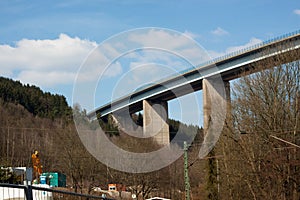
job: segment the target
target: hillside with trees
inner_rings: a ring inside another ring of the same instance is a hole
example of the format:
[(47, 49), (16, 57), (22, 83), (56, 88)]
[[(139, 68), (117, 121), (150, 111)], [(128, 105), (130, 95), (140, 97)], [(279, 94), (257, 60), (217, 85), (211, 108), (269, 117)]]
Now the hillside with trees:
[(7, 103), (11, 103), (18, 104), (22, 106), (31, 113), (40, 117), (51, 118), (59, 118), (72, 115), (72, 110), (68, 105), (64, 96), (60, 95), (53, 95), (48, 92), (44, 92), (39, 88), (35, 86), (29, 84), (25, 85), (22, 84), (18, 81), (14, 81), (0, 76), (0, 98), (3, 102)]
[[(108, 183), (122, 183), (136, 193), (146, 197), (155, 191), (157, 195), (163, 195), (176, 198), (184, 197), (183, 158), (178, 159), (177, 161), (168, 167), (155, 172), (144, 174), (132, 174), (120, 172), (107, 167), (89, 154), (79, 139), (74, 123), (72, 119), (71, 108), (67, 105), (63, 96), (55, 95), (45, 92), (34, 86), (24, 85), (17, 81), (1, 78), (0, 117), (0, 166), (19, 166), (32, 167), (31, 159), (31, 155), (36, 148), (39, 152), (44, 172), (60, 172), (66, 174), (68, 187), (77, 192), (91, 193), (93, 187), (98, 186), (105, 189)], [(99, 121), (102, 127), (107, 133), (107, 137), (113, 142), (122, 148), (135, 152), (146, 152), (158, 147), (152, 140), (137, 139), (129, 136), (118, 129), (110, 119), (108, 122)], [(196, 126), (186, 125), (182, 124), (178, 121), (169, 119), (171, 133), (175, 134), (180, 125), (187, 134), (190, 130), (199, 132), (199, 136), (194, 148), (189, 151), (194, 153), (190, 159), (195, 161), (201, 138), (201, 129)], [(190, 179), (197, 185), (203, 185), (203, 172), (194, 167), (190, 173), (194, 178)], [(75, 115), (79, 115), (82, 121), (90, 126), (96, 126), (86, 121), (86, 111), (76, 105), (73, 109)], [(138, 125), (142, 119), (142, 115), (133, 116), (133, 119)], [(195, 166), (199, 166), (204, 164), (196, 162)], [(0, 180), (3, 182), (10, 180), (4, 178)], [(174, 172), (178, 176), (173, 176)], [(196, 187), (194, 191), (199, 191)]]

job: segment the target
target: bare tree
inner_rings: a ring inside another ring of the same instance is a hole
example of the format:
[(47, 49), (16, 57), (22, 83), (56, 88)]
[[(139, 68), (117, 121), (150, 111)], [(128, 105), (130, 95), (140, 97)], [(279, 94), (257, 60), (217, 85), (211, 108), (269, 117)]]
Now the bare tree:
[[(222, 195), (229, 199), (299, 199), (300, 178), (299, 174), (300, 170), (300, 149), (283, 141), (287, 141), (294, 144), (299, 145), (300, 141), (299, 114), (300, 74), (300, 55), (298, 50), (293, 52), (283, 54), (256, 64), (254, 67), (258, 72), (244, 77), (234, 83), (232, 102), (232, 121), (228, 123), (218, 147), (218, 151), (222, 153), (224, 157), (221, 163), (221, 174)], [(281, 138), (282, 141), (277, 140), (276, 138)], [(290, 62), (292, 59), (297, 61)]]

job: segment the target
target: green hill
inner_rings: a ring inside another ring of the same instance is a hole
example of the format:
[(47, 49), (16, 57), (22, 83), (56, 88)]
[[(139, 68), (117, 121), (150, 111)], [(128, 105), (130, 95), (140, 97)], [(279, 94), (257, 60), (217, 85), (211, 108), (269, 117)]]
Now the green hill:
[(0, 77), (0, 97), (4, 102), (9, 103), (19, 104), (23, 106), (27, 110), (34, 115), (37, 116), (49, 118), (58, 118), (68, 116), (71, 114), (71, 109), (68, 105), (65, 97), (61, 95), (54, 95), (48, 92), (44, 92), (39, 88), (35, 86), (31, 86), (28, 84), (24, 85), (18, 81), (14, 81), (8, 78)]

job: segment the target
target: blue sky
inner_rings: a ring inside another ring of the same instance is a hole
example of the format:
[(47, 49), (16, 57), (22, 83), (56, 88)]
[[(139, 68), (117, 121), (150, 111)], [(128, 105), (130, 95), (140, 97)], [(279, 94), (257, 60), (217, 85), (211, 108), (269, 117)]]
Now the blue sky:
[[(114, 36), (132, 29), (147, 27), (155, 27), (174, 30), (187, 35), (203, 47), (210, 57), (215, 57), (276, 36), (300, 29), (300, 1), (264, 0), (243, 1), (239, 0), (180, 0), (167, 1), (161, 0), (88, 0), (84, 1), (76, 0), (33, 0), (29, 1), (15, 0), (0, 0), (0, 75), (41, 87), (43, 90), (65, 95), (70, 105), (72, 105), (72, 93), (75, 79), (81, 66), (93, 49), (99, 45), (111, 40)], [(82, 99), (77, 99), (82, 106), (88, 110), (106, 103), (110, 100), (112, 95), (109, 91), (115, 88), (116, 84), (128, 79), (124, 79), (134, 63), (141, 63), (141, 57), (146, 57), (150, 54), (139, 53), (139, 59), (129, 60), (138, 55), (132, 55), (114, 63), (112, 70), (104, 76), (104, 89), (99, 91), (95, 105), (89, 105), (85, 103), (86, 96), (82, 94)], [(171, 109), (170, 116), (177, 119), (176, 106)], [(161, 67), (178, 61), (171, 58), (166, 62), (162, 62)], [(128, 93), (148, 82), (143, 83), (136, 81), (136, 88), (129, 88)], [(159, 78), (160, 71), (153, 70), (152, 79)], [(135, 70), (140, 77), (150, 75), (142, 71)], [(152, 59), (147, 59), (151, 64), (154, 60), (164, 60), (152, 55)], [(148, 34), (150, 40), (155, 36), (158, 42), (161, 38), (154, 34)], [(187, 123), (199, 123), (189, 119), (185, 119)], [(81, 84), (88, 84), (88, 78), (85, 83), (83, 79)], [(86, 77), (92, 77), (90, 70)]]

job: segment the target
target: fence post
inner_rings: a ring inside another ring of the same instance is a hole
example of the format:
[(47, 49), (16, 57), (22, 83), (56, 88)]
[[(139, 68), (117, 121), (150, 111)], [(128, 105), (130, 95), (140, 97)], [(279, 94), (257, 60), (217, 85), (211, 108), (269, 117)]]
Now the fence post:
[(25, 190), (26, 200), (33, 200), (32, 186), (31, 185), (27, 185), (25, 188)]

